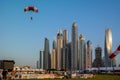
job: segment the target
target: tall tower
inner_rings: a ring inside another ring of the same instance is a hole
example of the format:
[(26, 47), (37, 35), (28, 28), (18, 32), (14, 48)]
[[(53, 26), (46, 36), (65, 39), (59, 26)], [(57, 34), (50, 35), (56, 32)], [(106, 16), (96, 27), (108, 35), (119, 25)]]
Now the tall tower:
[(77, 23), (75, 21), (72, 26), (72, 36), (71, 49), (71, 70), (73, 71), (78, 70), (78, 30)]
[(104, 50), (105, 54), (105, 67), (111, 67), (112, 65), (112, 63), (110, 59), (109, 60), (109, 56), (112, 52), (112, 31), (110, 29), (106, 29), (105, 32), (105, 52)]
[(63, 44), (63, 37), (62, 32), (63, 31), (59, 30), (57, 36), (57, 70), (61, 70), (63, 65), (63, 56), (62, 58), (63, 54), (62, 52)]
[(84, 71), (85, 69), (85, 61), (86, 57), (84, 56), (86, 56), (85, 51), (85, 39), (83, 35), (81, 34), (79, 38), (79, 71)]
[(96, 46), (95, 53), (95, 59), (93, 63), (93, 67), (99, 67), (97, 68), (102, 67), (103, 67), (102, 54), (102, 48), (98, 46), (97, 48)]
[(45, 39), (45, 43), (44, 48), (45, 60), (44, 58), (45, 62), (45, 67), (46, 71), (48, 68), (49, 70), (51, 65), (50, 56), (50, 52), (49, 45), (49, 41), (46, 37)]
[(39, 59), (40, 65), (40, 69), (44, 69), (45, 67), (45, 65), (44, 58), (45, 60), (44, 51), (42, 48), (40, 51), (40, 61)]
[(63, 32), (63, 70), (66, 70), (68, 66), (67, 64), (68, 62), (68, 45), (67, 47), (68, 41), (68, 32), (69, 31), (65, 30)]
[(39, 60), (37, 60), (36, 63), (36, 68), (39, 69), (40, 68), (39, 65)]
[(67, 59), (68, 59), (66, 70), (69, 70), (70, 72), (71, 68), (71, 57), (72, 59), (71, 54), (71, 43), (70, 41), (67, 45), (68, 51)]
[(68, 54), (68, 47), (67, 46), (63, 48), (63, 67), (62, 65), (63, 70), (66, 70), (67, 65), (68, 61), (68, 56), (67, 58)]
[(52, 60), (51, 65), (52, 70), (53, 69), (57, 69), (57, 54), (55, 49), (53, 49), (52, 52), (52, 57), (51, 62)]
[(52, 52), (51, 65), (52, 70), (53, 69), (57, 69), (57, 43), (56, 39), (54, 40), (53, 41), (53, 47)]
[(96, 46), (95, 53), (95, 58), (98, 59), (102, 59), (102, 48), (98, 46), (97, 48)]
[(92, 43), (89, 39), (87, 42), (87, 46), (86, 50), (87, 48), (86, 53), (86, 68), (92, 68)]

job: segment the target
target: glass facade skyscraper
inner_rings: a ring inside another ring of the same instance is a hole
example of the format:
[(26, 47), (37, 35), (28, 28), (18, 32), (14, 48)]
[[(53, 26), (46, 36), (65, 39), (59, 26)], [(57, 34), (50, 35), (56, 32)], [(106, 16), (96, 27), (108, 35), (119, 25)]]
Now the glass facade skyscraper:
[(105, 54), (105, 67), (111, 67), (112, 65), (112, 63), (110, 59), (109, 60), (109, 56), (112, 52), (112, 31), (110, 29), (106, 29), (105, 32), (105, 52), (104, 50)]
[(51, 68), (51, 61), (50, 52), (49, 45), (49, 41), (46, 37), (45, 39), (44, 52), (45, 57), (44, 62), (45, 60), (45, 68), (46, 70)]
[(40, 66), (39, 64), (40, 68), (40, 69), (44, 69), (45, 68), (45, 64), (44, 59), (45, 58), (44, 55), (44, 50), (42, 48), (40, 51), (40, 61), (39, 59)]

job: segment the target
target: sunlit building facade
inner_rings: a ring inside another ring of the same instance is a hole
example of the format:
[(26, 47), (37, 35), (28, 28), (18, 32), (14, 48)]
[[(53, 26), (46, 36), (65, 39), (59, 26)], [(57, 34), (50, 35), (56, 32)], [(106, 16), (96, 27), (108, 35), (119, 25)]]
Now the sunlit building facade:
[(110, 29), (106, 29), (105, 32), (105, 52), (104, 50), (105, 54), (105, 67), (111, 67), (112, 66), (112, 62), (109, 58), (109, 56), (112, 52), (112, 31)]
[(53, 69), (57, 69), (57, 56), (56, 49), (53, 49), (52, 52), (51, 65), (52, 70)]
[(63, 46), (63, 35), (61, 30), (59, 30), (57, 36), (57, 70), (61, 70), (63, 65), (63, 54), (62, 50)]

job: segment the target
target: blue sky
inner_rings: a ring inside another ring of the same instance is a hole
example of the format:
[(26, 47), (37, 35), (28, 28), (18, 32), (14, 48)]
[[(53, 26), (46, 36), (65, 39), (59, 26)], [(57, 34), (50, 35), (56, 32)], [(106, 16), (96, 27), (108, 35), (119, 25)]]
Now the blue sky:
[[(93, 59), (94, 57), (94, 50), (97, 46), (98, 45), (103, 48), (102, 49), (102, 53), (104, 56), (104, 45), (105, 29), (109, 28), (112, 30), (113, 36), (113, 49), (111, 50), (115, 51), (118, 45), (120, 45), (120, 1), (118, 0), (1, 0), (0, 3), (0, 59), (10, 59), (15, 60), (17, 66), (18, 65), (30, 65), (34, 67), (36, 66), (36, 62), (39, 58), (39, 52), (41, 48), (44, 48), (44, 38), (47, 37), (50, 41), (50, 47), (52, 47), (52, 42), (54, 38), (55, 40), (56, 34), (57, 36), (58, 29), (63, 29), (61, 30), (67, 29), (69, 33), (69, 41), (71, 41), (71, 28), (74, 21), (77, 22), (78, 26), (78, 32), (80, 36), (81, 32), (85, 37), (86, 41), (91, 40), (93, 44)], [(36, 7), (40, 10), (39, 11), (38, 13), (30, 12), (26, 13), (24, 12), (24, 8), (31, 5)], [(117, 63), (119, 63), (120, 65), (120, 54), (116, 57), (117, 59)], [(30, 20), (31, 15), (33, 18), (33, 20)]]

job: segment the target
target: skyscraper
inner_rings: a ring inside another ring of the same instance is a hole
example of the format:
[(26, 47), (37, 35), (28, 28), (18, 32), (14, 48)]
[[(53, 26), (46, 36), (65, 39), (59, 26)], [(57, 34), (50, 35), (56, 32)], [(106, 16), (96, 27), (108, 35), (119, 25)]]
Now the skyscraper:
[(93, 67), (99, 67), (97, 68), (102, 67), (103, 67), (102, 54), (102, 48), (98, 46), (97, 48), (96, 46), (95, 53), (95, 59), (93, 63)]
[(98, 46), (98, 47), (95, 48), (95, 58), (98, 59), (102, 59), (102, 48)]
[(71, 54), (71, 43), (70, 41), (67, 45), (68, 51), (67, 57), (68, 61), (67, 60), (66, 70), (71, 70), (71, 57), (72, 59)]
[(84, 71), (85, 69), (85, 61), (86, 57), (84, 56), (86, 56), (85, 49), (85, 39), (83, 35), (81, 34), (80, 33), (79, 42), (79, 71)]
[(63, 37), (62, 32), (63, 31), (59, 30), (57, 36), (57, 70), (61, 70), (63, 65), (63, 54), (62, 50), (63, 46)]
[(39, 65), (39, 60), (37, 60), (36, 63), (36, 68), (39, 69), (40, 68)]
[(87, 42), (87, 45), (86, 50), (87, 48), (86, 53), (86, 68), (92, 68), (92, 43), (89, 39)]
[(49, 41), (46, 37), (45, 39), (45, 43), (44, 48), (45, 60), (44, 58), (45, 62), (45, 67), (46, 71), (48, 68), (49, 70), (51, 66), (51, 62), (50, 59), (51, 61), (50, 56), (50, 52), (49, 45)]
[(68, 59), (67, 55), (68, 57), (68, 50), (67, 46), (63, 48), (63, 67), (62, 65), (63, 70), (66, 70)]
[(63, 32), (63, 68), (65, 71), (68, 66), (67, 64), (68, 62), (68, 46), (67, 48), (68, 40), (68, 32), (69, 31), (65, 30)]
[(57, 42), (55, 38), (53, 41), (53, 44), (52, 54), (51, 63), (51, 68), (53, 69), (57, 69)]
[(73, 71), (78, 70), (78, 30), (77, 23), (75, 21), (72, 26), (72, 36), (71, 49), (71, 70)]
[(53, 69), (57, 69), (57, 56), (56, 49), (53, 49), (52, 52), (52, 57), (51, 62), (52, 60), (51, 65), (52, 70)]
[(42, 48), (40, 51), (40, 61), (39, 59), (40, 65), (40, 69), (44, 69), (45, 68), (45, 64), (44, 59), (45, 58), (44, 55), (44, 50)]
[(110, 59), (109, 60), (109, 56), (112, 52), (112, 31), (110, 29), (106, 29), (105, 32), (105, 52), (104, 50), (105, 54), (105, 67), (111, 67), (112, 65), (112, 63)]

